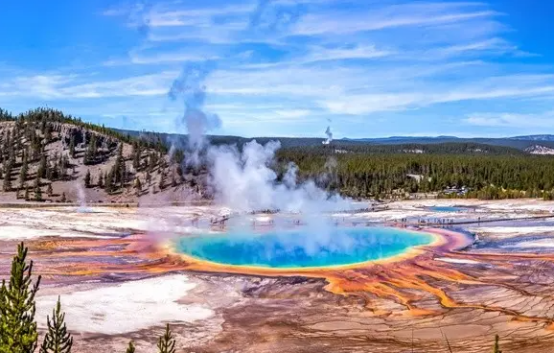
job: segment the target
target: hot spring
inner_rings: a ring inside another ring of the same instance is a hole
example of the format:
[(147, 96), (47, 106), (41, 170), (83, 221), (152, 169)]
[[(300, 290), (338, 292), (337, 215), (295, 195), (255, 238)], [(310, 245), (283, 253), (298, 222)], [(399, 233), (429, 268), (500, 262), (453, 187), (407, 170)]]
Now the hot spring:
[(299, 227), (294, 229), (284, 230), (270, 230), (259, 233), (253, 231), (237, 230), (213, 234), (197, 234), (179, 238), (176, 242), (175, 247), (176, 251), (196, 259), (225, 265), (246, 266), (282, 269), (342, 266), (390, 258), (405, 253), (418, 246), (430, 245), (434, 240), (433, 235), (425, 233), (396, 228), (382, 227), (333, 227), (321, 232), (316, 232)]
[(456, 212), (461, 212), (468, 211), (468, 208), (464, 207), (454, 206), (432, 206), (427, 208), (430, 209), (428, 210), (435, 212), (451, 213)]

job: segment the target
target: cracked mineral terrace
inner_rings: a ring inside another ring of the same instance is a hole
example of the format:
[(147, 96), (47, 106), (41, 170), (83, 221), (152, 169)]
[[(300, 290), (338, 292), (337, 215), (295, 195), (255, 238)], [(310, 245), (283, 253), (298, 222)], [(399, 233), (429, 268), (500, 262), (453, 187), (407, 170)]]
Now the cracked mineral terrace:
[[(489, 202), (433, 201), (391, 203), (384, 211), (332, 215), (339, 225), (361, 227), (383, 225), (416, 229), (434, 234), (440, 241), (397, 258), (336, 268), (278, 270), (218, 265), (184, 257), (163, 246), (176, 235), (193, 234), (214, 224), (213, 231), (220, 231), (223, 226), (210, 221), (229, 215), (231, 210), (215, 207), (113, 208), (94, 208), (82, 214), (73, 208), (0, 209), (0, 269), (5, 279), (17, 243), (24, 239), (36, 264), (35, 272), (43, 275), (43, 283), (37, 299), (37, 317), (41, 328), (57, 297), (61, 295), (69, 328), (76, 337), (74, 349), (78, 352), (105, 352), (122, 351), (131, 338), (141, 351), (151, 352), (165, 323), (172, 323), (180, 349), (201, 352), (412, 352), (445, 352), (444, 333), (455, 352), (473, 353), (489, 351), (494, 334), (501, 335), (503, 352), (552, 352), (554, 341), (554, 219), (551, 214), (554, 203), (531, 200)], [(269, 227), (276, 215), (242, 215), (246, 224)]]

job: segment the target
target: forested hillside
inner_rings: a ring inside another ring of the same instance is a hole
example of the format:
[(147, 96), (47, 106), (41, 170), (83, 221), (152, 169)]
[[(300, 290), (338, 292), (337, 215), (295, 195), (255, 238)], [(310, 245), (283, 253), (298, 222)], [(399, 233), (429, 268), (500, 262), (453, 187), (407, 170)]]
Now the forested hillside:
[(467, 148), (475, 149), (475, 145), (444, 144), (446, 145), (434, 145), (433, 153), (412, 153), (398, 152), (407, 148), (391, 146), (364, 149), (337, 150), (333, 148), (284, 148), (277, 153), (282, 166), (291, 160), (299, 166), (300, 174), (303, 178), (314, 178), (324, 187), (352, 197), (406, 197), (411, 193), (425, 193), (436, 192), (445, 197), (474, 197), (490, 199), (505, 198), (535, 197), (552, 198), (554, 187), (554, 156), (529, 156), (512, 149), (506, 150), (498, 147), (476, 153), (454, 153), (458, 151), (463, 151)]
[[(181, 201), (185, 198), (205, 198), (207, 166), (188, 167), (183, 163), (185, 155), (178, 147), (186, 145), (185, 137), (176, 140), (174, 135), (119, 131), (85, 122), (56, 110), (40, 108), (15, 116), (0, 109), (0, 202), (44, 201), (53, 202), (139, 202)], [(291, 161), (298, 165), (300, 178), (314, 178), (320, 186), (352, 197), (401, 198), (423, 193), (447, 197), (511, 198), (528, 197), (552, 198), (554, 194), (554, 156), (534, 156), (515, 148), (468, 142), (420, 144), (414, 143), (376, 145), (357, 142), (334, 141), (329, 145), (321, 145), (322, 139), (280, 138), (283, 147), (278, 153), (278, 172)], [(227, 136), (210, 136), (211, 144), (236, 143), (239, 147), (250, 139)], [(257, 142), (266, 143), (271, 138), (262, 138)], [(176, 147), (168, 155), (171, 146)]]
[(87, 123), (52, 109), (35, 109), (14, 117), (0, 108), (0, 181), (2, 202), (20, 202), (24, 201), (51, 202), (133, 202), (145, 198), (154, 201), (160, 198), (175, 200), (171, 192), (189, 190), (200, 191), (194, 176), (186, 174), (181, 165), (183, 153), (175, 153), (170, 160), (167, 155), (168, 147), (160, 140), (148, 141), (127, 135), (105, 127)]

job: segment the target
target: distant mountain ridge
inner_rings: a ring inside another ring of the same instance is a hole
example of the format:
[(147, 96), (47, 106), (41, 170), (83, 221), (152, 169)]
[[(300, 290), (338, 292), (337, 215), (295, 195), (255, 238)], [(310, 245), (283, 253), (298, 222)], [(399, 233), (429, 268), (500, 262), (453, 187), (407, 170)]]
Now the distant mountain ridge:
[[(536, 151), (542, 149), (554, 149), (554, 135), (546, 134), (534, 135), (494, 138), (479, 137), (467, 138), (452, 136), (396, 136), (377, 138), (345, 138), (333, 140), (332, 144), (336, 146), (393, 145), (426, 145), (452, 143), (477, 144), (513, 148), (525, 152)], [(237, 136), (211, 135), (207, 137), (210, 143), (217, 145), (222, 144), (234, 144), (241, 145), (252, 140), (256, 140), (260, 143), (265, 143), (272, 140), (279, 140), (283, 148), (288, 148), (312, 146), (321, 146), (326, 138), (296, 137), (276, 137), (266, 136), (249, 138)], [(187, 141), (187, 135), (183, 134), (163, 133), (153, 133), (128, 130), (117, 130), (132, 136), (139, 136), (160, 139), (167, 145), (185, 146)]]
[(554, 141), (554, 135), (547, 134), (544, 134), (540, 135), (536, 135), (518, 136), (512, 137), (509, 139), (519, 140), (538, 141)]
[(519, 136), (499, 138), (486, 138), (482, 137), (464, 138), (453, 136), (424, 136), (420, 137), (406, 136), (395, 136), (384, 138), (374, 138), (344, 139), (340, 141), (359, 142), (374, 144), (382, 144), (386, 145), (393, 144), (426, 144), (449, 143), (473, 143), (507, 147), (515, 148), (520, 150), (525, 151), (536, 146), (547, 148), (554, 148), (554, 135), (546, 134), (536, 135)]

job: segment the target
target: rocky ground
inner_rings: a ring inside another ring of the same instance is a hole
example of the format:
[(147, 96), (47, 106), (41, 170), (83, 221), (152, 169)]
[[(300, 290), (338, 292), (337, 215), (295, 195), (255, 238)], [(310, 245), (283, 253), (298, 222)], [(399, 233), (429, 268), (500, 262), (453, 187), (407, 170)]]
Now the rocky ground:
[[(473, 221), (469, 224), (450, 225), (454, 230), (478, 235), (475, 244), (462, 248), (453, 240), (409, 258), (387, 263), (367, 264), (359, 268), (270, 275), (259, 273), (234, 274), (189, 263), (160, 250), (157, 245), (173, 236), (193, 231), (198, 227), (209, 227), (210, 221), (229, 214), (230, 210), (212, 207), (102, 208), (0, 209), (0, 272), (5, 278), (16, 243), (25, 240), (36, 263), (36, 272), (43, 275), (43, 284), (38, 298), (37, 316), (41, 328), (59, 294), (65, 310), (69, 329), (75, 334), (76, 352), (120, 352), (131, 338), (142, 352), (154, 352), (156, 340), (167, 322), (172, 324), (178, 339), (178, 351), (211, 352), (446, 352), (448, 340), (454, 352), (490, 352), (495, 333), (501, 336), (503, 352), (553, 352), (554, 219), (549, 217), (554, 203), (523, 200), (497, 202), (457, 201), (406, 202), (390, 204), (388, 209), (380, 212), (333, 215), (339, 222), (361, 224), (379, 222), (400, 226), (419, 225), (426, 227), (437, 220)], [(269, 215), (243, 216), (247, 222), (270, 222)], [(461, 206), (456, 212), (432, 210), (437, 203), (441, 206)], [(449, 231), (437, 231), (449, 239), (456, 239)]]

